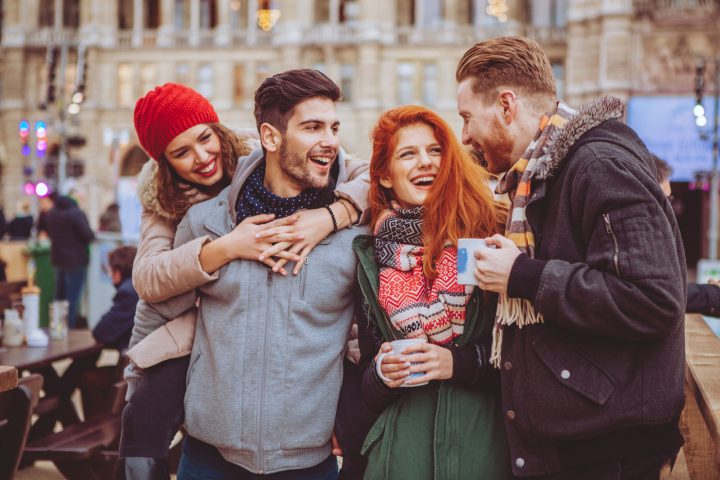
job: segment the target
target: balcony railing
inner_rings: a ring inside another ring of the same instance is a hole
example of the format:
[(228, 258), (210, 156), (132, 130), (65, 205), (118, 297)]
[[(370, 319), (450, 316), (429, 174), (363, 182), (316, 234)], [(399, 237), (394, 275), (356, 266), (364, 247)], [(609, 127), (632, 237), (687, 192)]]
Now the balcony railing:
[(633, 4), (636, 14), (649, 16), (656, 20), (663, 21), (668, 21), (676, 23), (683, 23), (710, 18), (716, 16), (720, 13), (720, 0), (634, 0)]
[(684, 411), (681, 417), (681, 426), (685, 439), (684, 454), (690, 479), (720, 479), (720, 340), (699, 315), (687, 315), (685, 329), (686, 355), (686, 402)]

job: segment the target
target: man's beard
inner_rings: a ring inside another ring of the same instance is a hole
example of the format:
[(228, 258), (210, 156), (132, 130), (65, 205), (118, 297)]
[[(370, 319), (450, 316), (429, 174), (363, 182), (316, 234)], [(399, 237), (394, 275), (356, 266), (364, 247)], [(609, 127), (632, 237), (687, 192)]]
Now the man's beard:
[(310, 161), (307, 156), (303, 157), (296, 152), (288, 149), (286, 142), (281, 142), (279, 153), (280, 161), (280, 169), (299, 187), (303, 189), (312, 188), (318, 189), (327, 187), (328, 183), (329, 175), (323, 176), (314, 176), (310, 171), (308, 163)]
[(476, 158), (483, 164), (483, 162), (490, 173), (497, 174), (508, 171), (516, 162), (512, 155), (514, 147), (514, 143), (513, 139), (497, 118), (493, 118), (490, 127), (490, 134), (484, 144), (482, 151), (475, 151)]

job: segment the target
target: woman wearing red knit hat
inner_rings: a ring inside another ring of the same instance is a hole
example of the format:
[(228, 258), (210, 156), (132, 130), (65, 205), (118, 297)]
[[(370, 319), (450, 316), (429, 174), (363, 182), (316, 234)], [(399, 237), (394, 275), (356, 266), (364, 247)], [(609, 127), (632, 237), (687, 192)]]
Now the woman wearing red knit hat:
[[(133, 270), (133, 283), (141, 299), (138, 309), (144, 311), (143, 322), (136, 322), (128, 353), (133, 364), (125, 371), (131, 398), (124, 412), (118, 477), (130, 479), (169, 479), (166, 461), (170, 442), (182, 421), (186, 372), (195, 329), (196, 311), (190, 311), (169, 322), (147, 302), (160, 302), (194, 289), (218, 278), (218, 269), (235, 259), (259, 260), (283, 275), (288, 274), (283, 267), (288, 260), (296, 263), (293, 273), (297, 274), (309, 251), (336, 228), (343, 228), (356, 221), (367, 205), (367, 162), (352, 161), (347, 165), (353, 180), (337, 186), (338, 201), (331, 205), (335, 218), (331, 218), (325, 208), (298, 212), (288, 217), (275, 220), (273, 215), (259, 215), (247, 218), (226, 235), (212, 240), (208, 237), (199, 238), (176, 249), (172, 249), (176, 227), (191, 205), (213, 197), (230, 184), (238, 159), (249, 154), (258, 143), (256, 133), (237, 134), (221, 124), (212, 105), (197, 92), (183, 85), (168, 83), (154, 89), (138, 100), (133, 116), (139, 142), (153, 160), (145, 165), (138, 179), (138, 194), (143, 207), (140, 242)], [(149, 327), (148, 315), (155, 324)]]

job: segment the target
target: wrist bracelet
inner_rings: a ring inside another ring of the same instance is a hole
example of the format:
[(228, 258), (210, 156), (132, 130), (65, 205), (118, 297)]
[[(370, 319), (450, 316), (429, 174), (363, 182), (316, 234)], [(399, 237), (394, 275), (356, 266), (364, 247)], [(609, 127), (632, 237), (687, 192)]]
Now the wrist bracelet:
[(352, 215), (349, 207), (344, 199), (339, 199), (338, 202), (339, 203), (343, 206), (348, 216), (348, 221), (349, 225), (353, 225), (354, 224)]
[(334, 233), (338, 231), (338, 227), (336, 219), (334, 214), (330, 206), (329, 205), (325, 205), (324, 207), (329, 213), (332, 220), (333, 225), (333, 229), (332, 232)]

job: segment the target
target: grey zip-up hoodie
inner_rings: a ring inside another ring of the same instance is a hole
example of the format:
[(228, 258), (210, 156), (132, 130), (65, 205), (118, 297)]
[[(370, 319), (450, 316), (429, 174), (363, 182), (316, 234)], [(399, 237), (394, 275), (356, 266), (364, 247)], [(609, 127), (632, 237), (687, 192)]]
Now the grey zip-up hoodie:
[[(354, 237), (365, 232), (361, 227), (340, 231), (328, 237), (312, 251), (300, 274), (285, 277), (272, 273), (265, 265), (254, 261), (234, 261), (221, 268), (218, 280), (203, 286), (195, 337), (187, 378), (185, 402), (185, 427), (189, 435), (217, 447), (225, 459), (255, 473), (267, 473), (312, 467), (326, 459), (331, 452), (330, 442), (341, 383), (343, 354), (353, 315), (353, 291), (356, 262), (351, 246)], [(235, 225), (235, 204), (242, 185), (263, 159), (262, 151), (257, 150), (239, 162), (232, 184), (216, 197), (192, 207), (178, 227), (174, 247), (204, 235), (216, 238), (229, 232)], [(159, 312), (171, 319), (194, 305), (195, 291), (156, 305)], [(347, 177), (343, 159), (338, 157), (340, 183)]]

